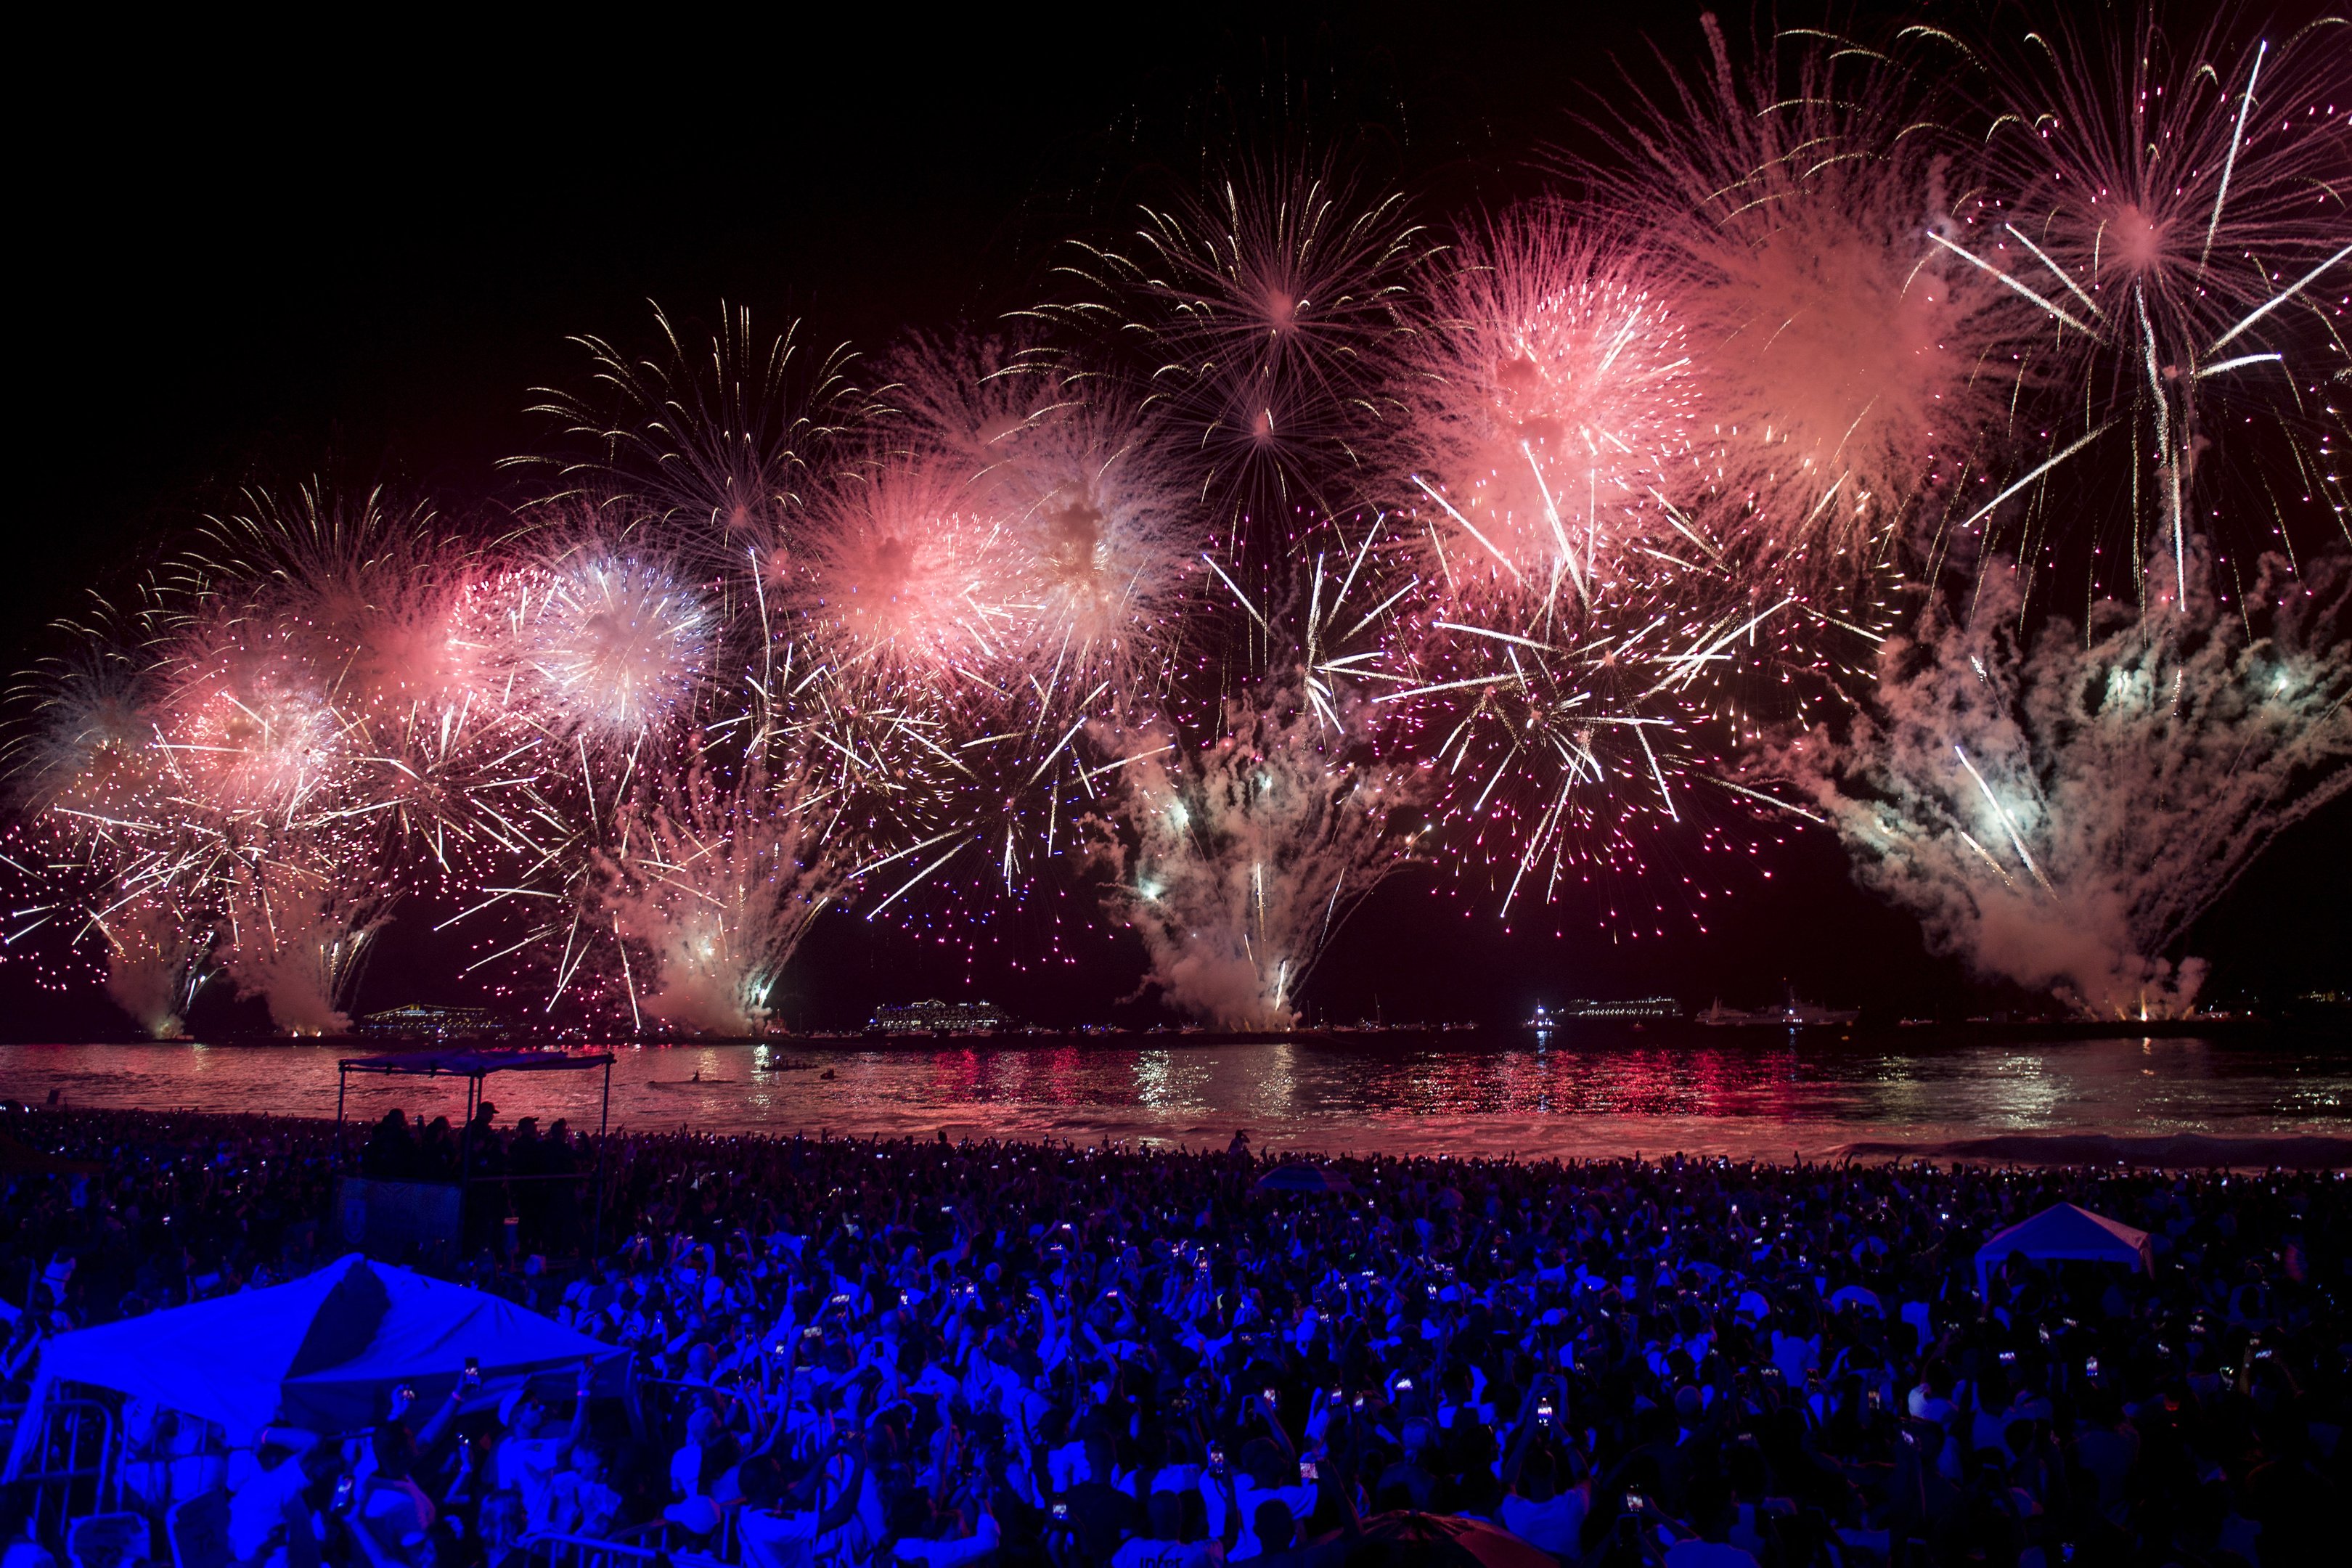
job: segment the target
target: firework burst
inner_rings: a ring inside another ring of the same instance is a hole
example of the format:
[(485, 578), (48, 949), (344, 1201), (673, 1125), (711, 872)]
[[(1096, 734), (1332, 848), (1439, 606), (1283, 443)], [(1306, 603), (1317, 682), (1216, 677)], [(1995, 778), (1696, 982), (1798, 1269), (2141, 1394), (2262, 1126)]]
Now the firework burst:
[(465, 607), (464, 642), (479, 650), (487, 679), (502, 701), (551, 737), (624, 750), (689, 712), (711, 679), (722, 626), (714, 607), (656, 548), (591, 532), (535, 560), (500, 571)]
[(1176, 605), (1200, 574), (1183, 533), (1183, 508), (1143, 426), (1098, 381), (1068, 374), (1040, 353), (993, 340), (920, 340), (896, 361), (894, 394), (914, 447), (964, 476), (974, 507), (1000, 531), (992, 563), (1001, 577), (1003, 608), (992, 645), (999, 665), (1042, 668), (1036, 704), (1043, 722), (1066, 713), (1089, 691), (1134, 705), (1165, 686), (1181, 621)]
[[(2343, 437), (2340, 384), (2346, 373), (2344, 280), (2352, 259), (2352, 174), (2342, 62), (2352, 23), (2326, 17), (2273, 46), (2222, 13), (2184, 46), (2147, 18), (2101, 44), (2063, 17), (2000, 52), (1961, 51), (1988, 81), (1979, 190), (1933, 238), (1942, 251), (1998, 288), (2011, 327), (2053, 369), (2039, 459), (1990, 498), (1970, 497), (1959, 520), (1965, 529), (2017, 517), (2012, 549), (2032, 569), (2043, 556), (2050, 518), (2093, 529), (2121, 562), (2136, 564), (2158, 533), (2171, 541), (2175, 601), (2187, 597), (2187, 538), (2244, 513), (2263, 547), (2294, 551), (2294, 522), (2315, 511), (2334, 536), (2346, 537), (2345, 494), (2326, 446)], [(2265, 443), (2280, 453), (2229, 506), (2216, 509), (2214, 472), (2231, 469), (2234, 448), (2258, 458)], [(2112, 483), (2114, 468), (2128, 461), (2128, 483)], [(2130, 526), (2114, 527), (2119, 501)]]
[[(512, 677), (495, 667), (496, 646), (481, 635), (486, 605), (508, 583), (425, 508), (394, 509), (376, 492), (349, 505), (308, 488), (287, 499), (249, 491), (243, 509), (209, 523), (201, 547), (173, 570), (171, 591), (189, 605), (176, 637), (187, 724), (177, 733), (201, 768), (239, 758), (220, 742), (254, 736), (245, 765), (292, 773), (306, 749), (315, 770), (333, 764), (333, 808), (417, 846), (446, 874), (458, 857), (524, 850), (516, 826), (530, 809), (530, 755), (543, 738), (509, 706)], [(204, 784), (207, 799), (232, 799), (235, 794)]]
[(352, 722), (332, 705), (327, 675), (306, 659), (300, 641), (285, 628), (216, 609), (184, 625), (168, 657), (162, 728), (168, 766), (182, 796), (239, 820), (289, 824), (334, 808), (352, 770)]
[(1010, 530), (971, 481), (937, 458), (891, 457), (845, 475), (824, 504), (813, 534), (802, 612), (849, 659), (951, 678), (959, 676), (992, 687), (982, 671), (1005, 660), (1022, 633), (1013, 604), (1017, 595)]
[(1583, 599), (1616, 572), (1627, 552), (1681, 525), (1663, 490), (1686, 468), (1695, 410), (1692, 363), (1684, 331), (1660, 296), (1638, 281), (1625, 258), (1603, 252), (1556, 209), (1513, 214), (1430, 262), (1430, 328), (1417, 338), (1414, 380), (1408, 384), (1430, 477), (1419, 480), (1431, 513), (1432, 571), (1461, 608), (1501, 596)]
[[(573, 449), (551, 462), (560, 482), (552, 500), (586, 505), (600, 518), (625, 517), (636, 534), (656, 540), (688, 578), (713, 588), (730, 625), (756, 627), (755, 606), (739, 602), (762, 581), (773, 583), (787, 572), (796, 529), (824, 461), (843, 437), (871, 414), (873, 405), (846, 378), (854, 358), (845, 348), (814, 356), (799, 344), (797, 321), (772, 339), (755, 332), (748, 310), (721, 308), (719, 330), (705, 343), (690, 340), (657, 308), (654, 315), (662, 350), (654, 358), (633, 357), (603, 338), (578, 338), (592, 362), (587, 393), (545, 390), (534, 412), (557, 420)], [(550, 459), (530, 458), (523, 465), (547, 468)]]
[(1998, 285), (1929, 237), (1951, 225), (1948, 160), (1932, 153), (1905, 114), (1910, 86), (1882, 57), (1818, 35), (1783, 34), (1762, 64), (1743, 74), (1712, 17), (1705, 18), (1713, 69), (1702, 81), (1677, 79), (1669, 98), (1633, 97), (1634, 110), (1607, 132), (1617, 163), (1591, 172), (1606, 204), (1651, 247), (1694, 356), (1693, 386), (1702, 404), (1687, 501), (1729, 508), (1782, 553), (1805, 551), (1822, 581), (1851, 576), (1872, 563), (1916, 496), (1958, 482), (2000, 417), (2017, 368), (1999, 333)]
[(1395, 399), (1395, 357), (1413, 329), (1409, 278), (1427, 238), (1397, 195), (1367, 195), (1333, 160), (1295, 156), (1266, 165), (1246, 165), (1164, 207), (1145, 207), (1129, 245), (1089, 249), (1067, 270), (1088, 297), (1060, 313), (1150, 346), (1145, 379), (1153, 410), (1172, 421), (1179, 437), (1171, 443), (1218, 513), (1279, 531), (1297, 507), (1331, 516), (1387, 486), (1395, 468), (1382, 456), (1399, 435), (1403, 411)]
[(152, 609), (123, 614), (100, 601), (90, 616), (58, 624), (67, 649), (44, 658), (15, 684), (9, 696), (24, 717), (9, 742), (7, 760), (16, 805), (28, 816), (111, 816), (153, 789), (165, 765), (157, 741), (155, 671), (135, 650), (154, 632)]

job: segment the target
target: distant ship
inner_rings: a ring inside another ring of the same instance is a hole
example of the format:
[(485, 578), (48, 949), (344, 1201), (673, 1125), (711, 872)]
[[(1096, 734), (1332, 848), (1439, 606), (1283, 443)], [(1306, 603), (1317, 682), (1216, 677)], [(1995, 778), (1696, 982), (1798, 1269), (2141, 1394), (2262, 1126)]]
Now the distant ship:
[(1696, 1016), (1696, 1023), (1711, 1027), (1763, 1027), (1793, 1028), (1853, 1025), (1859, 1016), (1859, 1009), (1832, 1009), (1800, 1000), (1791, 989), (1786, 1001), (1780, 1006), (1751, 1011), (1727, 1007), (1718, 1000)]
[(987, 1002), (952, 1003), (931, 999), (921, 1002), (877, 1008), (868, 1026), (870, 1030), (889, 1034), (933, 1034), (961, 1035), (994, 1032), (1011, 1026), (1012, 1020), (1004, 1011)]
[(1675, 1021), (1683, 1018), (1685, 1011), (1675, 998), (1659, 996), (1622, 1001), (1575, 1000), (1564, 1004), (1554, 1013), (1539, 1005), (1525, 1026), (1538, 1031), (1548, 1030), (1565, 1021)]
[(499, 1037), (510, 1031), (508, 1021), (489, 1009), (414, 1003), (369, 1014), (361, 1018), (354, 1032), (363, 1036), (387, 1036), (406, 1038), (463, 1039)]

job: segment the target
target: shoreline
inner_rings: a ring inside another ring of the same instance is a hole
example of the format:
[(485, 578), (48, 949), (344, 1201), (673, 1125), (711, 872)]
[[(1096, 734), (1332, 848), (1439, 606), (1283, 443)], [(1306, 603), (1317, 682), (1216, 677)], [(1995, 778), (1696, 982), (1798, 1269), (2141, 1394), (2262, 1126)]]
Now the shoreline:
[[(2217, 1135), (2200, 1133), (2136, 1135), (2087, 1132), (2018, 1132), (1937, 1140), (1862, 1139), (1781, 1160), (1762, 1152), (1737, 1158), (1674, 1149), (1577, 1153), (1339, 1150), (1269, 1142), (1255, 1153), (1267, 1161), (1444, 1160), (1573, 1166), (1633, 1161), (1653, 1165), (1676, 1158), (1780, 1169), (1882, 1168), (1919, 1163), (2046, 1170), (2130, 1169), (2165, 1173), (2352, 1170), (2352, 1137), (2311, 1133)], [(1217, 1153), (1217, 1135), (1208, 1131), (1198, 1143), (1180, 1137), (1055, 1138), (1048, 1134), (973, 1137), (981, 1129), (950, 1120), (926, 1130), (861, 1132), (820, 1126), (752, 1132), (697, 1129), (688, 1122), (656, 1127), (614, 1126), (613, 1137), (635, 1140), (685, 1137), (725, 1141), (928, 1143), (944, 1132), (950, 1142), (992, 1142), (1001, 1146), (1155, 1147), (1194, 1153)], [(225, 1126), (257, 1122), (278, 1128), (331, 1133), (337, 1123), (330, 1117), (265, 1111), (234, 1112), (190, 1107), (38, 1106), (0, 1096), (0, 1118), (34, 1116), (154, 1118)], [(365, 1138), (366, 1123), (345, 1121), (345, 1134), (354, 1151)], [(0, 1166), (11, 1152), (0, 1144)]]

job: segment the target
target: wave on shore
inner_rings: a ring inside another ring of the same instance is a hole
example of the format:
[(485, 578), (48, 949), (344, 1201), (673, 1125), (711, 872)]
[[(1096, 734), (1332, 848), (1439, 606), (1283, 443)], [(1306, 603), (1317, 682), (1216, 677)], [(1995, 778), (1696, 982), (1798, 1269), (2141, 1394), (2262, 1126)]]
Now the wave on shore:
[(2352, 1138), (2314, 1135), (2217, 1137), (2195, 1132), (2159, 1136), (2130, 1136), (2109, 1134), (2011, 1133), (1926, 1142), (1864, 1141), (1843, 1145), (1839, 1153), (1858, 1160), (1927, 1157), (2026, 1164), (2083, 1166), (2116, 1164), (2172, 1169), (2266, 1169), (2324, 1170), (2352, 1166)]

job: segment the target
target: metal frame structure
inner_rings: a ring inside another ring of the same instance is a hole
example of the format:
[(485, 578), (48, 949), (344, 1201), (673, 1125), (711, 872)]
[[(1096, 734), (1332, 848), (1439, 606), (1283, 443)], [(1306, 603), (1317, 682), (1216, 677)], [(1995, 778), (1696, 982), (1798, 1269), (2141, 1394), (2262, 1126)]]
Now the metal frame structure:
[[(601, 1066), (604, 1069), (589, 1258), (601, 1251), (601, 1223), (609, 1126), (611, 1069), (615, 1059), (608, 1051), (586, 1056), (556, 1051), (511, 1049), (411, 1052), (339, 1059), (336, 1148), (339, 1164), (344, 1152), (345, 1108), (349, 1074), (389, 1077), (463, 1078), (467, 1087), (466, 1114), (459, 1143), (459, 1196), (461, 1216), (466, 1191), (477, 1178), (471, 1173), (470, 1140), (486, 1078), (494, 1072), (583, 1071)], [(531, 1178), (499, 1177), (503, 1181)]]
[[(26, 1526), (36, 1539), (42, 1538), (42, 1520), (55, 1503), (52, 1527), (59, 1541), (75, 1519), (120, 1510), (122, 1506), (123, 1477), (122, 1436), (113, 1412), (102, 1400), (53, 1397), (37, 1412), (22, 1403), (0, 1407), (0, 1416), (14, 1415), (14, 1424), (34, 1419), (41, 1423), (35, 1447), (27, 1458), (41, 1468), (21, 1472), (8, 1484), (31, 1488), (34, 1500)], [(75, 1489), (86, 1482), (90, 1488), (90, 1504), (86, 1515), (74, 1512)], [(95, 1436), (95, 1452), (88, 1444)]]

